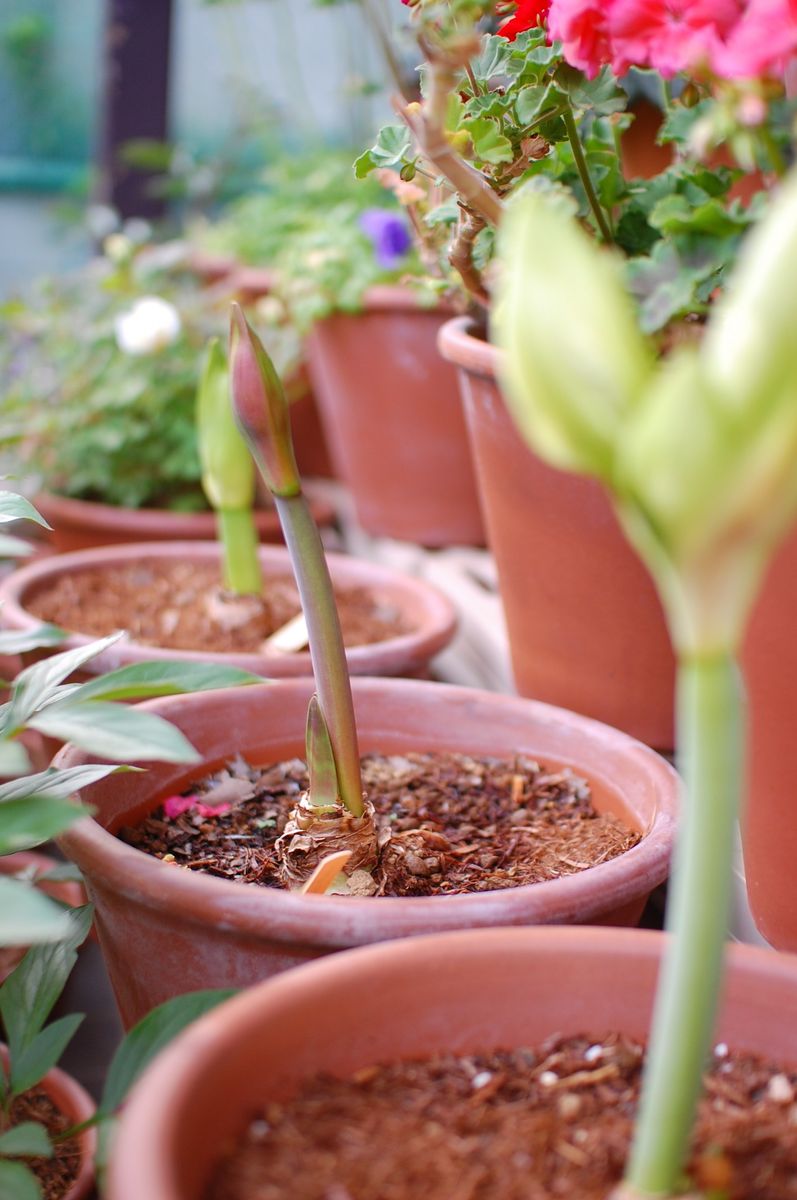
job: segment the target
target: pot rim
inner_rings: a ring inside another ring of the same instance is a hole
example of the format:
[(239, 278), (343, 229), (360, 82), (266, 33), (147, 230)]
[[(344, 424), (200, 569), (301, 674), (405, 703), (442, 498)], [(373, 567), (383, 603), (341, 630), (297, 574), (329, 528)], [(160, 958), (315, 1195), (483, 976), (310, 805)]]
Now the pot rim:
[[(389, 567), (343, 554), (327, 553), (327, 558), (334, 583), (389, 591), (398, 605), (406, 601), (422, 611), (423, 617), (417, 628), (380, 641), (346, 650), (350, 671), (364, 673), (370, 668), (392, 673), (406, 668), (408, 662), (427, 661), (452, 639), (458, 622), (455, 607), (446, 595), (432, 584)], [(222, 555), (218, 542), (196, 540), (122, 543), (50, 556), (17, 569), (0, 582), (0, 602), (4, 626), (32, 631), (43, 623), (23, 606), (30, 589), (74, 570), (79, 571), (103, 564), (113, 565), (142, 559), (215, 559)], [(312, 671), (309, 651), (269, 656), (252, 652), (212, 652), (170, 649), (129, 640), (100, 654), (84, 666), (87, 673), (100, 674), (120, 665), (120, 654), (126, 662), (157, 661), (195, 662), (199, 655), (204, 661), (237, 666), (267, 676), (270, 670), (288, 667), (297, 675), (310, 675)], [(293, 576), (287, 547), (266, 545), (259, 548), (261, 566)], [(90, 635), (74, 632), (61, 645), (62, 650), (86, 645), (97, 639)]]
[(438, 336), (438, 350), (445, 360), (468, 372), (493, 380), (497, 378), (499, 372), (500, 352), (498, 348), (485, 338), (476, 336), (478, 321), (472, 316), (464, 315), (454, 317), (441, 326)]
[[(46, 509), (52, 514), (57, 509), (65, 521), (83, 525), (92, 530), (106, 528), (109, 523), (116, 528), (135, 528), (140, 535), (139, 540), (144, 541), (148, 533), (158, 531), (165, 521), (187, 530), (200, 519), (202, 524), (208, 524), (208, 536), (212, 538), (215, 525), (215, 513), (210, 509), (193, 512), (185, 512), (153, 507), (129, 508), (125, 506), (67, 496), (43, 488), (33, 497), (33, 503), (46, 516)], [(317, 493), (312, 481), (303, 488), (316, 520), (322, 524), (332, 523), (335, 515), (334, 505), (323, 496)], [(259, 533), (272, 533), (279, 528), (279, 518), (275, 509), (254, 509), (253, 514)]]
[[(531, 700), (451, 685), (414, 680), (354, 677), (352, 683), (356, 707), (367, 713), (383, 693), (406, 692), (408, 705), (423, 691), (434, 689), (428, 700), (438, 707), (445, 704), (453, 722), (458, 706), (486, 705), (491, 713), (519, 716), (538, 728), (541, 742), (549, 728), (553, 736), (576, 733), (594, 753), (599, 745), (609, 764), (591, 771), (575, 760), (573, 766), (596, 780), (605, 779), (612, 763), (632, 763), (649, 782), (656, 796), (656, 812), (639, 843), (619, 856), (581, 872), (538, 883), (489, 892), (425, 897), (346, 897), (303, 895), (271, 888), (260, 888), (187, 871), (172, 870), (152, 856), (125, 844), (90, 817), (78, 821), (58, 840), (65, 853), (93, 880), (151, 909), (166, 909), (199, 926), (212, 922), (261, 938), (265, 930), (271, 940), (325, 946), (360, 945), (373, 941), (375, 928), (386, 939), (459, 928), (463, 923), (484, 926), (573, 919), (574, 913), (582, 923), (653, 889), (666, 878), (675, 825), (680, 782), (674, 769), (655, 752), (625, 734), (586, 717)], [(145, 702), (145, 708), (165, 715), (177, 709), (203, 708), (208, 692)], [(311, 679), (280, 679), (260, 695), (279, 704), (287, 689), (308, 699), (315, 685)], [(89, 761), (91, 757), (66, 746), (53, 761), (58, 766)], [(244, 688), (215, 694), (227, 709), (254, 689)], [(553, 752), (550, 757), (566, 762), (567, 754)]]
[[(186, 1099), (207, 1086), (206, 1065), (217, 1063), (235, 1046), (262, 1040), (263, 1028), (287, 1012), (306, 1010), (308, 993), (323, 1006), (327, 994), (344, 984), (353, 997), (370, 995), (375, 978), (387, 975), (387, 982), (404, 977), (423, 981), (439, 976), (442, 962), (458, 977), (468, 974), (477, 990), (481, 979), (489, 979), (498, 965), (532, 958), (537, 974), (555, 977), (563, 958), (582, 961), (584, 978), (589, 978), (589, 963), (615, 959), (618, 981), (633, 970), (634, 986), (644, 996), (654, 985), (657, 966), (669, 937), (656, 930), (540, 926), (532, 928), (462, 931), (352, 949), (284, 973), (248, 989), (220, 1005), (179, 1035), (143, 1074), (130, 1095), (109, 1173), (109, 1200), (132, 1196), (128, 1181), (147, 1182), (147, 1194), (174, 1200), (184, 1195), (174, 1151), (179, 1142), (180, 1124)], [(740, 1009), (753, 980), (763, 977), (766, 987), (781, 986), (797, 991), (797, 957), (738, 943), (727, 947), (727, 999), (731, 1010)], [(303, 1066), (298, 1075), (312, 1074)]]

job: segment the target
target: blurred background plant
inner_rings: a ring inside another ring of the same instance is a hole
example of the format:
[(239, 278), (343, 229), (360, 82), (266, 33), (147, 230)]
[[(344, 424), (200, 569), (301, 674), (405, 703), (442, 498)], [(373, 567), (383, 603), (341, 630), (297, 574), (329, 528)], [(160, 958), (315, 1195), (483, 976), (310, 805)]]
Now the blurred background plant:
[[(118, 233), (106, 240), (106, 253), (75, 273), (39, 282), (27, 299), (11, 299), (1, 309), (7, 330), (0, 353), (0, 442), (15, 470), (30, 473), (34, 486), (66, 495), (130, 507), (164, 507), (191, 512), (208, 507), (201, 488), (195, 424), (195, 398), (201, 357), (208, 337), (226, 330), (226, 306), (220, 298), (201, 288), (186, 266), (186, 246), (176, 243), (148, 249), (136, 246), (128, 236)], [(288, 376), (299, 357), (299, 342), (288, 327), (272, 330), (272, 351)]]

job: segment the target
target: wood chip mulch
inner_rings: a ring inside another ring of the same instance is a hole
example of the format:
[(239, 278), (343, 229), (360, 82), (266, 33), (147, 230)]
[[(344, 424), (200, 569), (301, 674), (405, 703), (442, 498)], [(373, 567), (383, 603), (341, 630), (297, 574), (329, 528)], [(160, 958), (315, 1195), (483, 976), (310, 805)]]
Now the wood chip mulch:
[[(374, 876), (381, 896), (423, 896), (499, 890), (571, 874), (624, 853), (641, 838), (612, 815), (596, 812), (587, 783), (566, 770), (551, 772), (523, 755), (512, 761), (447, 753), (439, 755), (412, 753), (400, 756), (367, 755), (362, 761), (364, 787), (375, 806), (381, 835), (390, 834)], [(274, 845), (296, 800), (307, 785), (305, 764), (297, 759), (258, 769), (238, 759), (216, 774), (191, 785), (190, 792), (204, 805), (230, 808), (218, 816), (205, 817), (194, 807), (169, 820), (162, 805), (138, 826), (121, 829), (119, 836), (127, 843), (157, 857), (172, 856), (174, 864), (245, 883), (279, 887)]]
[[(368, 1067), (345, 1081), (322, 1075), (307, 1083), (294, 1099), (269, 1105), (252, 1119), (239, 1145), (228, 1147), (202, 1200), (461, 1200), (604, 1200), (623, 1174), (638, 1097), (643, 1048), (639, 1043), (618, 1035), (561, 1039), (558, 1035), (536, 1048)], [(750, 1056), (735, 1055), (718, 1046), (706, 1076), (689, 1166), (692, 1188), (725, 1200), (795, 1200), (797, 1195), (797, 1074)]]
[[(51, 1158), (19, 1159), (32, 1170), (39, 1182), (44, 1200), (63, 1200), (80, 1172), (80, 1147), (77, 1139), (71, 1138), (61, 1142), (54, 1142), (54, 1152)], [(75, 1124), (70, 1118), (60, 1111), (42, 1088), (36, 1087), (13, 1100), (9, 1115), (9, 1125), (13, 1126), (28, 1121), (34, 1121), (45, 1126), (52, 1140)]]
[[(215, 563), (155, 560), (108, 568), (93, 568), (58, 577), (55, 583), (32, 594), (25, 606), (34, 616), (69, 630), (98, 638), (125, 628), (136, 642), (173, 649), (247, 653), (258, 653), (263, 641), (298, 613), (301, 607), (295, 583), (289, 575), (269, 579), (263, 597), (250, 616), (231, 627), (224, 619), (223, 605), (216, 601), (221, 585), (219, 569)], [(400, 614), (394, 607), (376, 600), (365, 588), (337, 589), (336, 600), (346, 646), (358, 646), (381, 641), (408, 632)]]

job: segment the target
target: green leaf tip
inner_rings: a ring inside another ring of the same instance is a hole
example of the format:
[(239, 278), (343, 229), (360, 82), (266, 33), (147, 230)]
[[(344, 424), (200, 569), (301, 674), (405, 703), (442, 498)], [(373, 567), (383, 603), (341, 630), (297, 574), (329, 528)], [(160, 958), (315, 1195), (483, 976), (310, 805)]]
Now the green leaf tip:
[(255, 469), (246, 443), (237, 427), (231, 407), (226, 356), (218, 338), (212, 338), (208, 344), (198, 390), (196, 407), (198, 447), (202, 471), (202, 485), (209, 502), (215, 510), (251, 510), (255, 495)]
[(249, 325), (239, 305), (233, 303), (231, 307), (230, 348), (230, 380), (234, 417), (266, 485), (275, 496), (288, 497), (301, 494), (301, 482), (294, 454), (290, 425), (289, 408), (279, 376), (260, 340)]

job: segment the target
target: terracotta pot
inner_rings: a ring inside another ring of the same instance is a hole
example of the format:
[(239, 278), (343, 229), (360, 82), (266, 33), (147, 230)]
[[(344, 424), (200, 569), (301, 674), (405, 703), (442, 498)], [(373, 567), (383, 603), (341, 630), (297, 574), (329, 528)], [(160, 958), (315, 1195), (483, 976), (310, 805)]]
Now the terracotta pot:
[[(56, 859), (29, 850), (0, 857), (0, 875), (7, 876), (19, 875), (23, 873), (27, 876), (33, 875), (37, 888), (51, 897), (73, 907), (79, 907), (87, 902), (85, 890), (80, 882), (68, 881), (48, 881), (38, 882), (39, 877), (44, 876), (59, 865)], [(28, 947), (18, 947), (18, 955), (10, 956), (6, 962), (4, 949), (0, 947), (0, 984), (7, 977), (24, 954)]]
[[(431, 658), (452, 639), (457, 619), (451, 602), (432, 585), (380, 565), (338, 554), (327, 555), (333, 583), (340, 588), (362, 587), (371, 592), (375, 600), (398, 613), (409, 631), (383, 641), (351, 648), (346, 652), (350, 670), (354, 674), (386, 675), (424, 672)], [(24, 607), (41, 588), (53, 586), (64, 576), (100, 566), (113, 567), (179, 559), (204, 563), (219, 560), (220, 550), (215, 542), (156, 542), (103, 547), (60, 555), (21, 568), (0, 583), (3, 625), (8, 629), (34, 630), (41, 622)], [(227, 653), (168, 649), (125, 640), (86, 664), (86, 673), (98, 675), (128, 663), (159, 660), (220, 662), (268, 676), (309, 676), (312, 672), (309, 652), (290, 654)], [(269, 576), (293, 576), (287, 549), (272, 546), (260, 548), (260, 559), (267, 584)], [(77, 632), (47, 653), (89, 643), (94, 638)], [(43, 655), (35, 651), (27, 660)]]
[(202, 283), (211, 285), (227, 279), (236, 269), (238, 265), (236, 258), (232, 254), (217, 253), (203, 250), (199, 248), (192, 248), (189, 253), (186, 264), (188, 270), (196, 276)]
[(797, 951), (797, 813), (794, 808), (794, 796), (797, 785), (797, 751), (793, 715), (797, 698), (797, 641), (794, 634), (794, 616), (797, 603), (797, 530), (793, 531), (776, 555), (752, 617), (741, 658), (749, 697), (750, 741), (748, 803), (742, 829), (745, 874), (751, 911), (762, 935), (778, 949)]
[[(214, 512), (183, 513), (160, 509), (134, 509), (65, 497), (51, 493), (41, 492), (34, 499), (34, 504), (53, 529), (48, 538), (56, 552), (65, 552), (124, 543), (161, 540), (210, 540), (216, 537), (216, 518)], [(282, 542), (282, 535), (278, 517), (273, 509), (255, 509), (255, 519), (260, 540), (267, 542)], [(314, 493), (310, 488), (309, 497), (314, 517), (319, 524), (330, 524), (334, 519), (334, 509), (327, 500)]]
[(375, 288), (367, 294), (363, 313), (336, 313), (315, 326), (308, 340), (309, 369), (336, 473), (351, 489), (358, 521), (367, 532), (433, 546), (485, 543), (469, 449), (453, 371), (436, 355), (435, 338), (447, 314), (438, 308), (421, 307), (412, 291), (399, 288)]
[[(596, 808), (618, 814), (645, 836), (634, 848), (613, 860), (558, 880), (487, 893), (419, 898), (317, 897), (243, 885), (170, 867), (111, 836), (126, 823), (138, 821), (160, 801), (238, 752), (260, 764), (302, 755), (306, 707), (314, 686), (311, 680), (282, 681), (267, 688), (201, 694), (148, 703), (147, 707), (176, 722), (202, 754), (203, 766), (192, 770), (165, 765), (151, 766), (145, 775), (123, 774), (93, 786), (89, 798), (96, 815), (73, 826), (60, 840), (65, 853), (80, 866), (96, 909), (97, 928), (124, 1023), (131, 1024), (160, 1001), (182, 991), (219, 986), (245, 986), (318, 956), (357, 945), (427, 932), (482, 926), (564, 922), (634, 923), (651, 891), (666, 875), (676, 809), (677, 777), (664, 760), (621, 733), (575, 715), (522, 699), (433, 683), (402, 680), (353, 679), (361, 752), (458, 751), (511, 757), (523, 752), (554, 768), (568, 766), (591, 782)], [(55, 760), (60, 767), (85, 762), (87, 757), (69, 746)]]
[(624, 537), (605, 492), (595, 481), (551, 468), (532, 453), (521, 438), (506, 409), (496, 383), (497, 349), (475, 335), (467, 318), (454, 319), (442, 328), (439, 343), (442, 354), (457, 367), (491, 549), (494, 554), (506, 618), (515, 683), (520, 693), (582, 712), (618, 727), (661, 749), (671, 749), (674, 740), (673, 717), (674, 661), (660, 604), (649, 576)]
[[(549, 928), (449, 934), (353, 951), (264, 984), (226, 1003), (185, 1032), (156, 1060), (135, 1088), (121, 1120), (110, 1167), (107, 1200), (198, 1200), (220, 1158), (265, 1103), (287, 1099), (305, 1079), (321, 1071), (343, 1076), (378, 1062), (533, 1045), (551, 1036), (616, 1031), (645, 1039), (664, 935), (648, 931)], [(797, 1063), (797, 1035), (792, 1017), (797, 1000), (797, 961), (760, 950), (736, 945), (730, 949), (728, 980), (716, 1036), (733, 1046)]]
[[(60, 1111), (71, 1119), (71, 1124), (78, 1125), (94, 1116), (96, 1107), (91, 1097), (73, 1077), (58, 1068), (54, 1068), (45, 1075), (40, 1085)], [(97, 1150), (97, 1131), (93, 1128), (84, 1131), (78, 1137), (81, 1153), (81, 1161), (79, 1173), (73, 1185), (60, 1200), (87, 1200), (94, 1195), (95, 1161)], [(8, 1054), (5, 1046), (0, 1044), (0, 1060), (8, 1063)]]

